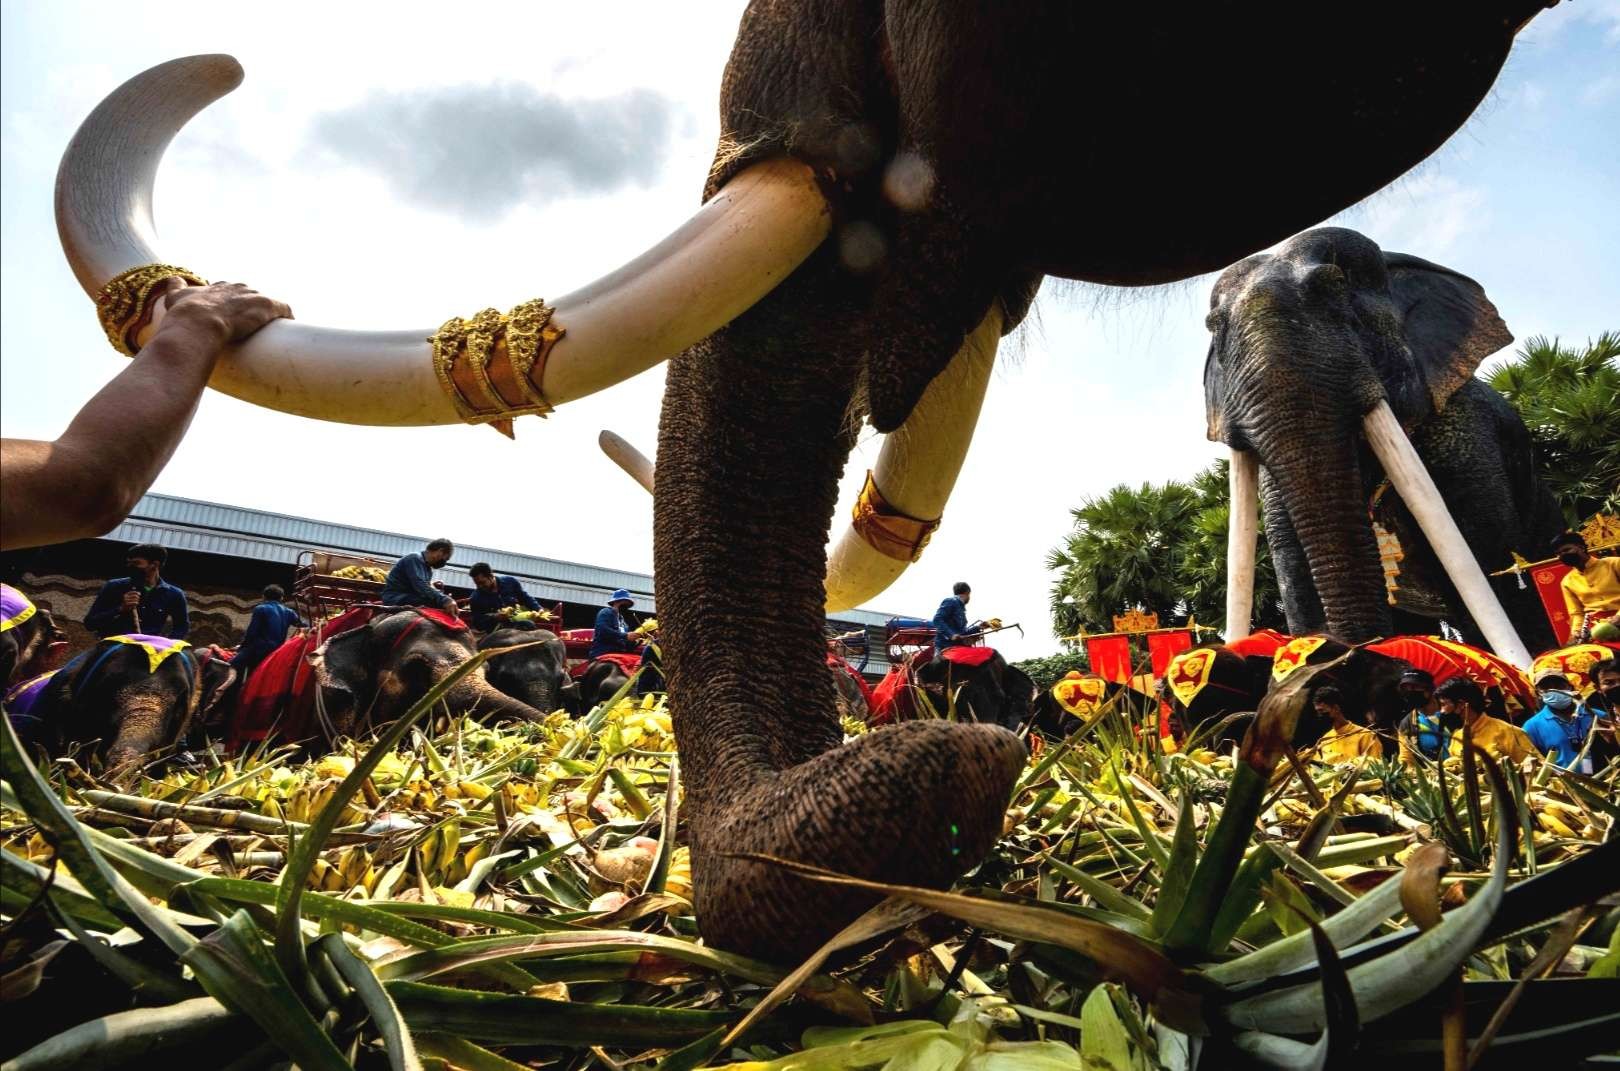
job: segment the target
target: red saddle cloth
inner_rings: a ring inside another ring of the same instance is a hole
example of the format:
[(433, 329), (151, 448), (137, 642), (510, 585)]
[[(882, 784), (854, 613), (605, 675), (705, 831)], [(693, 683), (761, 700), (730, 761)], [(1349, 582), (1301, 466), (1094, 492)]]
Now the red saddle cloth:
[(1275, 656), (1276, 651), (1289, 642), (1289, 637), (1270, 629), (1262, 629), (1227, 644), (1228, 649), (1243, 657), (1253, 656), (1270, 657)]
[[(314, 735), (313, 719), (315, 692), (313, 670), (307, 657), (328, 639), (364, 626), (386, 608), (372, 603), (356, 605), (308, 634), (288, 639), (260, 663), (241, 688), (227, 736), (227, 746), (233, 750), (265, 740), (273, 732), (281, 740), (300, 741)], [(410, 608), (439, 626), (456, 632), (468, 626), (439, 609)]]
[(832, 667), (841, 669), (850, 676), (857, 686), (867, 706), (869, 714), (873, 709), (875, 698), (873, 689), (859, 672), (845, 660), (830, 653), (827, 656), (827, 664)]
[(895, 664), (873, 690), (869, 703), (869, 722), (873, 725), (885, 725), (910, 715), (915, 711), (909, 687), (910, 682), (907, 667)]
[(634, 674), (641, 665), (641, 655), (637, 653), (614, 652), (600, 655), (595, 659), (577, 663), (569, 668), (570, 677), (574, 679), (580, 679), (593, 664), (604, 661), (616, 664), (628, 675)]
[(945, 660), (959, 665), (972, 667), (981, 666), (985, 664), (995, 656), (996, 649), (986, 646), (954, 646), (944, 648), (940, 653)]

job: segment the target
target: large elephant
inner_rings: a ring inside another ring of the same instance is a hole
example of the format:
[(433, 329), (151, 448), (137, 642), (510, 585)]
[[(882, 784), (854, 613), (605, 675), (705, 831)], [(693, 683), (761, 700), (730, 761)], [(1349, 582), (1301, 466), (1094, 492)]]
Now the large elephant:
[(568, 676), (565, 644), (557, 635), (549, 631), (498, 628), (478, 640), (477, 649), (515, 647), (519, 649), (493, 657), (485, 666), (487, 680), (495, 688), (542, 713), (563, 709), (574, 686)]
[(199, 649), (165, 637), (129, 635), (102, 640), (35, 685), (36, 691), (8, 702), (8, 716), (21, 717), (19, 735), (56, 755), (75, 743), (96, 743), (110, 780), (126, 782), (134, 777), (150, 754), (181, 741), (193, 726), (209, 722), (219, 703), (237, 678), (227, 658), (218, 657), (213, 649)]
[[(1276, 567), (1290, 632), (1325, 632), (1351, 644), (1399, 632), (1428, 632), (1407, 615), (1448, 619), (1476, 646), (1483, 637), (1466, 605), (1398, 490), (1386, 487), (1386, 467), (1360, 434), (1364, 416), (1385, 401), (1410, 437), (1475, 560), (1487, 572), (1512, 566), (1514, 551), (1535, 559), (1563, 525), (1556, 501), (1536, 476), (1529, 433), (1511, 404), (1472, 374), (1481, 361), (1513, 339), (1480, 285), (1454, 271), (1406, 254), (1388, 253), (1357, 231), (1322, 227), (1296, 236), (1271, 253), (1250, 257), (1225, 270), (1212, 289), (1208, 322), (1212, 337), (1204, 374), (1210, 436), (1258, 460), (1266, 535)], [(1534, 651), (1553, 645), (1554, 637), (1536, 593), (1506, 579), (1492, 586), (1520, 638)], [(1398, 628), (1388, 605), (1379, 548), (1369, 515), (1398, 538), (1403, 554), (1393, 599), (1403, 618)]]
[[(411, 608), (378, 614), (364, 625), (331, 638), (314, 653), (326, 734), (356, 736), (393, 720), (407, 710), (436, 683), (475, 654), (474, 640), (469, 629), (450, 627), (426, 613)], [(470, 714), (482, 720), (542, 721), (543, 712), (496, 689), (486, 677), (486, 667), (480, 666), (461, 679), (445, 696), (445, 703), (453, 712)]]
[(959, 664), (937, 655), (914, 670), (914, 680), (941, 716), (953, 713), (956, 718), (1001, 726), (1013, 732), (1019, 731), (1030, 719), (1037, 689), (1032, 679), (1022, 670), (1007, 663), (999, 652), (993, 652), (979, 665)]
[[(825, 611), (870, 600), (922, 550), (960, 469), (1000, 335), (1017, 327), (1044, 275), (1126, 286), (1169, 282), (1223, 267), (1369, 195), (1436, 150), (1488, 93), (1517, 33), (1545, 0), (1488, 0), (1468, 5), (1197, 5), (1166, 15), (1153, 5), (891, 4), (876, 0), (758, 0), (745, 12), (721, 88), (719, 145), (697, 216), (632, 264), (556, 301), (447, 322), (429, 344), (426, 331), (342, 332), (287, 321), (270, 325), (221, 361), (212, 384), (246, 400), (316, 418), (371, 424), (505, 423), (612, 385), (670, 356), (658, 451), (654, 546), (671, 698), (688, 797), (697, 917), (711, 944), (778, 959), (800, 958), (873, 902), (871, 895), (796, 878), (748, 853), (793, 857), (875, 880), (945, 886), (993, 845), (1026, 751), (1013, 735), (994, 725), (917, 720), (842, 744), (821, 629)], [(126, 84), (93, 112), (67, 150), (58, 185), (58, 222), (73, 270), (92, 296), (117, 279), (102, 305), (111, 338), (139, 345), (164, 303), (148, 297), (159, 261), (149, 215), (151, 185), (167, 139), (196, 112), (240, 81), (240, 68), (226, 57), (197, 57), (157, 67)], [(850, 529), (826, 552), (840, 476), (863, 417), (889, 436)], [(772, 651), (770, 674), (756, 671), (762, 649)]]

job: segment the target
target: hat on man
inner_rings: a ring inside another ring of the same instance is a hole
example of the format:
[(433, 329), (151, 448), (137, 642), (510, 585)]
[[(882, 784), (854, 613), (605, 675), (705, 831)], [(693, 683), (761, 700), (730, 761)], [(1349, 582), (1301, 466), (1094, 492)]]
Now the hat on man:
[(616, 589), (611, 595), (608, 601), (609, 605), (620, 602), (623, 602), (629, 605), (634, 605), (634, 599), (626, 589)]
[(1555, 670), (1548, 670), (1537, 677), (1534, 683), (1537, 691), (1544, 691), (1553, 690), (1571, 692), (1575, 690), (1567, 676), (1563, 673)]

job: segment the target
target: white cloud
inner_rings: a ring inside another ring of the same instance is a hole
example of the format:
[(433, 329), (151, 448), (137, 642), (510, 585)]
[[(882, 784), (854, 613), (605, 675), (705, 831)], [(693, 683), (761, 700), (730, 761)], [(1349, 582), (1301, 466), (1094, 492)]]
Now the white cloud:
[(1612, 99), (1620, 89), (1620, 75), (1610, 73), (1597, 78), (1588, 84), (1582, 92), (1581, 99), (1586, 105), (1597, 105)]
[(1335, 223), (1361, 230), (1386, 250), (1414, 253), (1435, 261), (1444, 261), (1464, 235), (1490, 227), (1489, 197), (1484, 189), (1432, 170), (1419, 172), (1397, 181), (1394, 185), (1334, 218)]

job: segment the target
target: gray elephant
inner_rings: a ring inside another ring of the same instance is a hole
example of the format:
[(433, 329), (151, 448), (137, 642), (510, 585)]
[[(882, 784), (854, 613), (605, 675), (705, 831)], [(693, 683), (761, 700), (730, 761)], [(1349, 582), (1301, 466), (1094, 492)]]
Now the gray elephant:
[(565, 645), (557, 635), (548, 631), (498, 627), (478, 641), (478, 650), (508, 647), (520, 648), (495, 657), (486, 663), (486, 678), (495, 688), (542, 713), (546, 713), (567, 707), (576, 686), (568, 677)]
[[(1442, 4), (1183, 5), (1169, 18), (1157, 5), (885, 3), (863, 0), (756, 0), (745, 10), (720, 88), (718, 143), (698, 213), (649, 254), (567, 295), (447, 322), (430, 344), (420, 331), (343, 332), (297, 321), (272, 323), (222, 361), (213, 385), (249, 401), (314, 418), (384, 425), (488, 421), (498, 428), (609, 387), (671, 356), (659, 428), (654, 551), (670, 698), (688, 795), (696, 914), (711, 946), (797, 962), (873, 904), (871, 893), (810, 882), (748, 853), (794, 858), (872, 880), (945, 887), (989, 852), (1027, 753), (1014, 735), (995, 725), (917, 720), (844, 743), (825, 659), (825, 614), (871, 601), (923, 550), (958, 475), (1001, 336), (1021, 323), (1045, 275), (1111, 285), (1160, 284), (1215, 270), (1368, 196), (1436, 150), (1488, 94), (1517, 34), (1546, 0)], [(92, 297), (135, 265), (165, 264), (146, 217), (129, 226), (131, 205), (146, 206), (164, 148), (188, 118), (241, 81), (241, 67), (223, 56), (178, 59), (132, 79), (85, 121), (58, 170), (58, 223), (70, 264)], [(827, 547), (841, 477), (863, 417), (888, 436), (850, 526)], [(139, 341), (146, 309), (138, 302), (114, 328)]]
[[(329, 639), (314, 655), (321, 707), (324, 711), (323, 730), (329, 735), (357, 736), (397, 718), (445, 676), (475, 654), (473, 635), (464, 625), (456, 628), (414, 607), (379, 614), (364, 625)], [(494, 688), (482, 666), (470, 672), (446, 696), (446, 704), (455, 712), (468, 712), (483, 720), (541, 721), (544, 713)]]
[[(1455, 271), (1406, 254), (1388, 253), (1362, 234), (1338, 227), (1300, 233), (1271, 253), (1254, 255), (1226, 269), (1213, 287), (1207, 324), (1212, 334), (1204, 375), (1209, 437), (1234, 449), (1234, 468), (1257, 459), (1266, 535), (1276, 567), (1290, 632), (1324, 632), (1351, 644), (1402, 631), (1433, 631), (1431, 619), (1445, 617), (1477, 645), (1482, 631), (1442, 562), (1427, 533), (1396, 489), (1386, 485), (1386, 459), (1369, 449), (1363, 421), (1385, 401), (1425, 466), (1473, 557), (1484, 573), (1509, 567), (1514, 550), (1535, 558), (1562, 526), (1557, 504), (1536, 476), (1527, 427), (1503, 397), (1472, 375), (1480, 362), (1513, 339), (1480, 285)], [(1553, 646), (1553, 635), (1535, 593), (1508, 581), (1491, 585), (1519, 636), (1532, 650)], [(1398, 538), (1402, 554), (1391, 613), (1373, 522)]]
[(7, 713), (23, 742), (59, 754), (71, 745), (95, 743), (104, 761), (108, 779), (119, 782), (131, 781), (151, 754), (181, 741), (193, 725), (208, 723), (237, 678), (233, 667), (212, 648), (196, 648), (165, 637), (130, 635), (106, 638), (49, 676), (18, 689), (7, 699)]
[(56, 668), (66, 653), (66, 635), (55, 625), (51, 612), (33, 604), (21, 591), (0, 583), (0, 691), (16, 680), (25, 680)]

